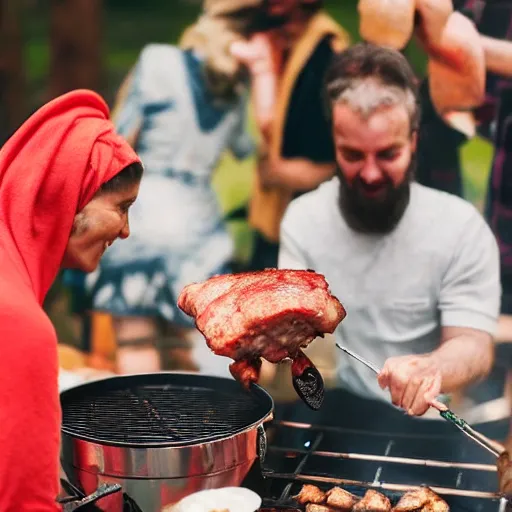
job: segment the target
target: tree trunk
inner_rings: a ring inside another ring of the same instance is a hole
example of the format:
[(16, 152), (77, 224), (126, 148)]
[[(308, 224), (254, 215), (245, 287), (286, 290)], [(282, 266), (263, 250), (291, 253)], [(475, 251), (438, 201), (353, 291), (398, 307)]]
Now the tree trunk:
[(25, 119), (25, 104), (24, 100), (25, 84), (23, 66), (22, 34), (20, 25), (21, 7), (19, 0), (0, 0), (0, 146)]
[(52, 98), (74, 89), (85, 88), (100, 91), (102, 70), (101, 46), (102, 20), (102, 0), (51, 0), (50, 37), (51, 52), (49, 93)]

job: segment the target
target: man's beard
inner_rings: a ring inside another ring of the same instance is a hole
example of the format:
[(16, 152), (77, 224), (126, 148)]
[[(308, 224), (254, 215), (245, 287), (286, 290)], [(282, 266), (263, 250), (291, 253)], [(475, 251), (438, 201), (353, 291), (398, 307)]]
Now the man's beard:
[(410, 185), (414, 176), (415, 162), (412, 161), (401, 183), (396, 186), (389, 180), (384, 184), (385, 190), (383, 195), (375, 199), (367, 197), (364, 193), (362, 181), (357, 177), (350, 185), (347, 181), (342, 171), (338, 166), (337, 173), (340, 182), (339, 205), (342, 214), (349, 227), (355, 231), (368, 234), (387, 234), (394, 230), (401, 219), (409, 203), (410, 195)]

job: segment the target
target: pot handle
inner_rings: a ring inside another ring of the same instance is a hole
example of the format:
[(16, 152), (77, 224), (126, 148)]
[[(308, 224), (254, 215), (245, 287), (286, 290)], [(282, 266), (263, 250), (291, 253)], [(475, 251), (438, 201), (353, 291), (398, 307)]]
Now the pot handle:
[(257, 454), (260, 460), (260, 464), (263, 464), (264, 462), (267, 451), (267, 439), (265, 430), (263, 425), (259, 425), (257, 429)]
[(123, 487), (119, 484), (101, 484), (96, 491), (86, 497), (83, 493), (67, 482), (63, 480), (61, 480), (63, 486), (68, 493), (70, 488), (75, 494), (74, 496), (69, 496), (57, 499), (58, 503), (62, 505), (63, 509), (63, 512), (73, 512), (83, 507), (91, 506), (97, 501), (105, 497), (120, 491)]

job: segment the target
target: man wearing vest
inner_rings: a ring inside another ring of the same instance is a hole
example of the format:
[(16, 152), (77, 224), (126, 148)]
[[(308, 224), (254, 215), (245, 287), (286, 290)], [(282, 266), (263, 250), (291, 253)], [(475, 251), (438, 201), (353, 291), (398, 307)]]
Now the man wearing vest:
[[(266, 16), (275, 23), (276, 28), (265, 34), (272, 53), (270, 65), (275, 75), (275, 94), (271, 117), (257, 123), (262, 137), (258, 161), (258, 166), (249, 207), (249, 223), (255, 231), (255, 242), (251, 269), (258, 269), (277, 266), (277, 259), (280, 222), (285, 209), (291, 199), (304, 192), (314, 189), (322, 182), (332, 177), (335, 167), (334, 147), (322, 95), (324, 73), (334, 53), (341, 51), (349, 45), (349, 36), (322, 8), (322, 0), (268, 0)], [(262, 90), (258, 88), (255, 67), (249, 66), (253, 81), (254, 110), (258, 109), (258, 95)], [(268, 94), (268, 88), (261, 93)]]

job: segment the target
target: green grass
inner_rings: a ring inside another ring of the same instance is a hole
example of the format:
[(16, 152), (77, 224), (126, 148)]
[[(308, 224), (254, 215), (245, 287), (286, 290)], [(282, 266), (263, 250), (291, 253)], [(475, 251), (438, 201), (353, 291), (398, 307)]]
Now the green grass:
[(467, 199), (482, 209), (484, 200), (487, 189), (487, 183), (493, 155), (493, 147), (489, 142), (480, 138), (475, 138), (464, 146), (461, 151), (461, 156), (465, 190), (465, 195)]

